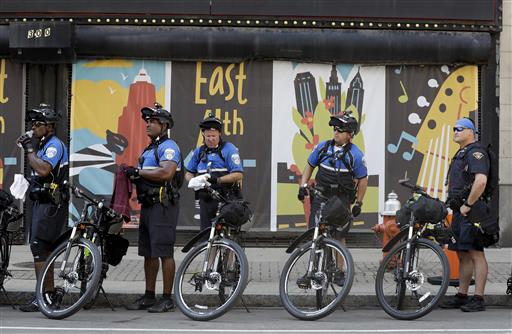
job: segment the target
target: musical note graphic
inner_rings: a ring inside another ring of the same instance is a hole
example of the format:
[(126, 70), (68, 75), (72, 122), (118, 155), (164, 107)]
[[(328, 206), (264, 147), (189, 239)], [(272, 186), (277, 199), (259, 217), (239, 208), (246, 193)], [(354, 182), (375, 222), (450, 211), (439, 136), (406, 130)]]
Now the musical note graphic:
[(408, 96), (403, 84), (401, 80), (400, 79), (400, 84), (404, 94), (398, 97), (398, 101), (401, 103), (406, 103), (408, 100)]
[(418, 144), (418, 139), (412, 135), (404, 131), (402, 131), (402, 132), (399, 139), (397, 144), (388, 144), (387, 148), (390, 153), (395, 154), (398, 150), (398, 149), (401, 144), (402, 140), (412, 143), (410, 152), (407, 151), (402, 154), (403, 159), (408, 161), (412, 160), (416, 150), (415, 146)]
[(395, 74), (400, 75), (402, 71), (403, 67), (403, 65), (400, 66), (400, 67), (394, 70)]

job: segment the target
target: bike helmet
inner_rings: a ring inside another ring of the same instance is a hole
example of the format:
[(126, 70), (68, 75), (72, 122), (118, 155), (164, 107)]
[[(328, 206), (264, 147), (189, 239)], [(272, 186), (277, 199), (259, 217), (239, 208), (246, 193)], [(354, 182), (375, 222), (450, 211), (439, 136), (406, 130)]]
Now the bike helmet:
[(343, 115), (333, 116), (330, 117), (329, 126), (337, 127), (340, 131), (345, 132), (349, 132), (353, 136), (357, 135), (359, 131), (359, 126), (357, 121), (349, 112), (345, 112)]
[(163, 109), (162, 105), (161, 105), (157, 102), (155, 102), (153, 108), (149, 107), (145, 107), (141, 109), (141, 113), (142, 113), (141, 117), (146, 121), (150, 119), (155, 119), (159, 120), (162, 124), (164, 123), (168, 124), (168, 129), (171, 129), (173, 127), (174, 123), (171, 113), (167, 110)]
[(53, 109), (52, 109), (50, 105), (41, 102), (37, 108), (31, 109), (27, 111), (25, 119), (26, 123), (38, 121), (48, 123), (53, 123), (57, 122), (60, 118), (60, 114), (59, 114)]
[(223, 123), (222, 122), (219, 118), (216, 118), (214, 114), (210, 113), (207, 118), (203, 119), (200, 123), (199, 125), (200, 129), (204, 130), (215, 129), (221, 132), (222, 130)]

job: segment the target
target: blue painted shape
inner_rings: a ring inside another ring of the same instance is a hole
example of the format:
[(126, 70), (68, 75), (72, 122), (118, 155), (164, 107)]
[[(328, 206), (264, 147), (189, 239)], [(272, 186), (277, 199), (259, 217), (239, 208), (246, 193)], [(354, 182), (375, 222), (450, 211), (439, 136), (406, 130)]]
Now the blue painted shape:
[(349, 75), (352, 70), (354, 65), (350, 64), (337, 64), (336, 67), (343, 81), (346, 81)]
[(290, 181), (294, 181), (295, 180), (295, 176), (289, 176), (289, 179)]
[[(71, 149), (73, 153), (75, 153), (83, 149), (91, 146), (95, 144), (106, 144), (106, 138), (100, 138), (87, 128), (79, 128), (81, 129), (76, 129), (72, 131), (71, 136)], [(106, 133), (105, 136), (106, 137)]]
[(17, 165), (17, 157), (5, 157), (4, 160), (4, 165)]
[(254, 159), (244, 159), (243, 162), (243, 167), (246, 168), (256, 167), (256, 160)]
[(79, 175), (79, 179), (80, 185), (88, 190), (95, 195), (111, 195), (113, 191), (113, 186), (114, 174), (108, 171), (102, 169), (94, 168), (86, 168), (81, 171)]

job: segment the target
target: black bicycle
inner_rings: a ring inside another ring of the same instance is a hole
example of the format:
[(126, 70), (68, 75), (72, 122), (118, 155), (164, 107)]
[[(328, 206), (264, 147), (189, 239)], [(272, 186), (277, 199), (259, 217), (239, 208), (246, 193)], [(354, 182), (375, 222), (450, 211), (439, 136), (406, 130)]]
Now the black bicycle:
[(19, 220), (21, 219), (22, 215), (15, 203), (13, 197), (2, 189), (0, 189), (0, 289), (13, 308), (15, 308), (8, 296), (4, 286), (5, 281), (12, 276), (8, 269), (12, 243), (12, 236), (19, 228)]
[(383, 251), (390, 251), (381, 263), (377, 273), (375, 286), (377, 298), (379, 303), (386, 313), (399, 320), (411, 320), (419, 318), (427, 314), (434, 309), (447, 290), (450, 276), (448, 260), (439, 243), (444, 243), (449, 236), (441, 226), (446, 215), (446, 208), (443, 202), (431, 197), (419, 186), (411, 184), (406, 180), (400, 180), (399, 184), (412, 190), (413, 196), (407, 202), (401, 212), (408, 217), (408, 221), (402, 228), (400, 233), (396, 236), (384, 247)]
[[(36, 296), (40, 310), (47, 317), (53, 319), (61, 319), (71, 316), (82, 308), (90, 307), (101, 290), (106, 295), (102, 285), (103, 280), (109, 267), (109, 263), (119, 263), (128, 246), (128, 241), (117, 235), (122, 225), (122, 217), (104, 204), (104, 203), (89, 196), (81, 189), (70, 184), (66, 184), (77, 198), (83, 199), (85, 203), (79, 220), (75, 222), (73, 228), (60, 237), (64, 241), (53, 251), (45, 263), (36, 285)], [(116, 247), (106, 247), (112, 242), (111, 238), (115, 239)]]
[[(213, 198), (220, 201), (219, 213), (212, 223), (211, 227), (201, 231), (187, 243), (182, 252), (187, 253), (194, 247), (183, 260), (176, 274), (175, 287), (176, 305), (188, 317), (194, 320), (205, 321), (220, 317), (228, 311), (242, 294), (247, 284), (249, 267), (246, 255), (238, 242), (238, 237), (244, 224), (248, 223), (252, 218), (252, 214), (245, 201), (239, 200), (229, 200), (212, 188), (208, 187), (206, 189)], [(209, 240), (200, 243), (207, 235)]]
[[(281, 274), (279, 288), (281, 301), (286, 310), (292, 315), (301, 320), (316, 320), (331, 314), (346, 297), (351, 289), (354, 277), (354, 266), (352, 257), (348, 249), (340, 242), (331, 237), (337, 228), (342, 228), (353, 219), (349, 210), (336, 196), (329, 198), (323, 196), (320, 190), (311, 187), (309, 191), (316, 197), (323, 199), (320, 209), (316, 215), (314, 225), (295, 240), (285, 252), (292, 254), (285, 264)], [(312, 237), (312, 240), (303, 244), (307, 239)]]

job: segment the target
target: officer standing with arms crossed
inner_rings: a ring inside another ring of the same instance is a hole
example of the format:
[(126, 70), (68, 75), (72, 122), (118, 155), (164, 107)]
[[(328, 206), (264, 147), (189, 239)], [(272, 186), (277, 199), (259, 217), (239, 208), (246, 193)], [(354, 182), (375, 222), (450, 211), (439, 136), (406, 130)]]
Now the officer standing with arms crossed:
[[(462, 118), (455, 123), (453, 140), (461, 147), (450, 164), (448, 179), (448, 203), (453, 211), (453, 216), (451, 227), (457, 242), (449, 245), (449, 249), (456, 251), (459, 259), (459, 290), (455, 296), (447, 297), (439, 307), (444, 308), (459, 308), (463, 311), (468, 312), (485, 311), (483, 296), (488, 272), (488, 267), (482, 243), (474, 225), (469, 221), (468, 217), (471, 213), (472, 207), (480, 200), (487, 184), (490, 165), (489, 158), (486, 150), (476, 139), (476, 130), (474, 122), (468, 118)], [(475, 294), (473, 298), (469, 299), (467, 294), (474, 270), (475, 274)]]
[[(362, 151), (351, 141), (359, 130), (357, 120), (346, 111), (343, 115), (330, 117), (329, 126), (333, 127), (334, 135), (333, 139), (319, 143), (310, 155), (306, 166), (302, 174), (301, 184), (298, 194), (298, 198), (301, 202), (308, 195), (307, 184), (315, 167), (319, 168), (315, 178), (317, 186), (326, 197), (338, 196), (342, 202), (348, 207), (354, 203), (351, 210), (354, 218), (360, 214), (368, 182), (367, 175), (367, 169)], [(308, 224), (312, 227), (315, 221), (315, 216), (320, 208), (323, 199), (311, 197), (311, 210)], [(343, 229), (336, 232), (335, 237), (344, 243), (351, 224), (347, 224)], [(341, 268), (342, 264), (338, 264), (340, 270), (335, 273), (334, 282), (341, 287), (344, 283), (344, 273)]]
[[(42, 103), (37, 108), (27, 111), (26, 122), (31, 122), (33, 135), (39, 142), (36, 150), (28, 133), (18, 138), (17, 144), (22, 146), (31, 169), (31, 185), (29, 197), (32, 201), (32, 212), (30, 242), (31, 251), (33, 255), (36, 277), (39, 276), (46, 260), (54, 248), (54, 243), (60, 235), (67, 221), (68, 205), (68, 194), (63, 189), (63, 183), (68, 177), (68, 151), (65, 145), (55, 134), (55, 123), (61, 118), (49, 105)], [(38, 312), (39, 308), (35, 296), (28, 304), (20, 306), (20, 310), (24, 312)], [(53, 288), (53, 282), (44, 282), (45, 290), (51, 295)]]
[[(175, 262), (173, 256), (179, 208), (179, 195), (177, 190), (181, 184), (180, 178), (182, 165), (180, 149), (176, 143), (168, 137), (168, 131), (172, 128), (174, 123), (171, 114), (156, 102), (154, 108), (145, 107), (141, 110), (142, 118), (147, 122), (146, 131), (151, 140), (150, 144), (141, 154), (138, 167), (128, 167), (125, 172), (136, 185), (138, 200), (141, 204), (138, 249), (139, 255), (144, 257), (144, 267), (146, 286), (145, 295), (126, 307), (130, 310), (146, 310), (153, 313), (166, 312), (172, 310), (174, 306), (171, 296), (175, 272)], [(159, 259), (162, 265), (163, 285), (163, 296), (157, 301), (155, 295), (156, 280), (159, 269)]]
[[(243, 178), (243, 169), (238, 149), (236, 146), (229, 142), (222, 140), (221, 135), (223, 123), (211, 113), (209, 116), (200, 122), (199, 126), (202, 132), (204, 144), (194, 150), (193, 155), (186, 168), (185, 180), (190, 181), (194, 176), (209, 173), (210, 177), (207, 181), (211, 184), (212, 188), (220, 192), (222, 196), (229, 198), (241, 198), (240, 183)], [(196, 193), (199, 198), (201, 230), (211, 227), (211, 220), (216, 216), (218, 208), (219, 202), (211, 197), (205, 190), (200, 190)]]

